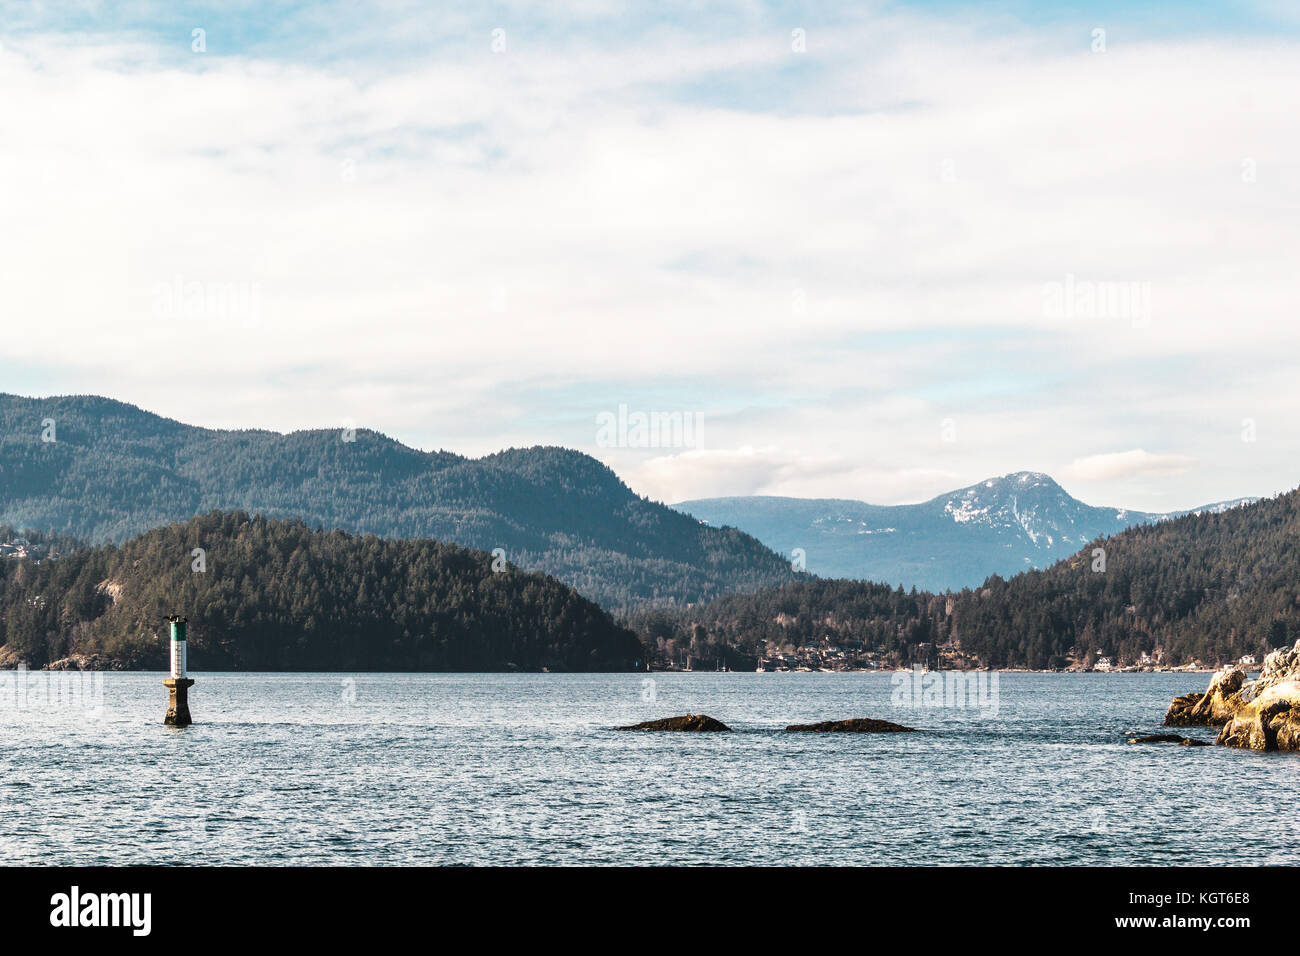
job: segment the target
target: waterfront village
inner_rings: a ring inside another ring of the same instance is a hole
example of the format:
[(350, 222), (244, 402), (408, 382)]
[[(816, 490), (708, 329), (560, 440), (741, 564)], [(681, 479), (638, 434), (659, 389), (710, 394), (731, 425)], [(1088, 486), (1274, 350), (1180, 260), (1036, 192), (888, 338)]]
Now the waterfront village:
[[(682, 671), (751, 669), (768, 672), (843, 672), (909, 670), (918, 667), (928, 670), (977, 670), (983, 667), (977, 658), (964, 654), (955, 646), (913, 645), (907, 655), (880, 654), (854, 642), (839, 642), (829, 638), (815, 645), (784, 646), (779, 649), (767, 648), (760, 657), (742, 657), (732, 650), (721, 654), (708, 650), (698, 654), (684, 652), (669, 658), (662, 656), (652, 663), (656, 670)], [(1057, 670), (1067, 672), (1133, 673), (1150, 672), (1210, 672), (1218, 669), (1217, 664), (1195, 661), (1177, 666), (1161, 663), (1162, 653), (1158, 650), (1153, 654), (1143, 653), (1136, 661), (1117, 661), (1105, 656), (1083, 661), (1067, 658)], [(1245, 655), (1237, 663), (1248, 669), (1259, 666), (1253, 655)]]

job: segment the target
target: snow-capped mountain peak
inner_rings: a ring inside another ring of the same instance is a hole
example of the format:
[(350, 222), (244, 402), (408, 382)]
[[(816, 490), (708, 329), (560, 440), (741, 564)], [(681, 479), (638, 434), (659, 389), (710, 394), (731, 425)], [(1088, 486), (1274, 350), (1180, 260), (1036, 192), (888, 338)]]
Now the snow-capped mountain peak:
[[(916, 505), (879, 506), (851, 500), (748, 497), (697, 501), (677, 505), (712, 524), (735, 526), (752, 534), (781, 553), (804, 549), (808, 570), (820, 575), (854, 577), (939, 589), (978, 586), (989, 574), (1009, 575), (1032, 567), (1043, 567), (1076, 552), (1099, 537), (1115, 534), (1132, 525), (1176, 518), (1185, 512), (1162, 514), (1090, 506), (1074, 498), (1046, 473), (1021, 471), (987, 479)], [(1197, 511), (1218, 511), (1248, 503), (1249, 499), (1205, 506)]]
[(1086, 513), (1104, 509), (1092, 509), (1073, 498), (1048, 475), (1035, 472), (1016, 472), (940, 496), (922, 507), (936, 508), (953, 522), (1003, 529), (1021, 534), (1033, 544), (1051, 547), (1060, 539), (1076, 540), (1076, 528), (1082, 524), (1092, 525)]

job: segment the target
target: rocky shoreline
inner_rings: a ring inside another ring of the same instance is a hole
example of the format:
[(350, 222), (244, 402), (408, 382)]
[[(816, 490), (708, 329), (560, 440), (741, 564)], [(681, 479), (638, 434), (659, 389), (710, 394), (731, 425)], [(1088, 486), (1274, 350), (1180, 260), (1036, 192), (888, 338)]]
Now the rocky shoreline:
[(1166, 726), (1204, 726), (1221, 727), (1216, 744), (1262, 751), (1300, 751), (1300, 641), (1293, 647), (1272, 652), (1266, 657), (1259, 677), (1252, 681), (1241, 667), (1227, 667), (1215, 673), (1204, 693), (1192, 693), (1176, 698), (1171, 704), (1164, 720)]

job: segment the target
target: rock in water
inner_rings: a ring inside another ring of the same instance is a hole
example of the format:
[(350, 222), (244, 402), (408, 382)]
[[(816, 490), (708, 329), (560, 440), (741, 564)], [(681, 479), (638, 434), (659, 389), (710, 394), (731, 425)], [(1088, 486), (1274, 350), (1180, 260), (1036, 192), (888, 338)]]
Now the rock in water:
[(811, 724), (794, 724), (786, 727), (786, 732), (815, 732), (880, 733), (915, 732), (915, 729), (882, 720), (867, 718), (859, 718), (836, 721), (828, 721)]
[(1206, 693), (1194, 701), (1195, 694), (1179, 698), (1173, 702), (1165, 719), (1167, 725), (1203, 724), (1223, 727), (1215, 743), (1264, 751), (1300, 751), (1300, 641), (1293, 647), (1272, 652), (1266, 657), (1259, 679), (1247, 682), (1241, 668), (1229, 668), (1215, 674)]
[(1223, 727), (1215, 743), (1265, 751), (1300, 751), (1300, 680), (1293, 679), (1274, 683), (1244, 705)]
[(1214, 674), (1205, 694), (1190, 694), (1174, 699), (1163, 722), (1168, 726), (1222, 726), (1232, 717), (1240, 703), (1238, 698), (1246, 679), (1245, 671), (1235, 666), (1222, 669)]
[(1208, 742), (1184, 737), (1174, 734), (1157, 734), (1147, 736), (1133, 737), (1128, 740), (1128, 744), (1173, 743), (1191, 747), (1208, 746)]
[(687, 714), (683, 716), (670, 717), (617, 728), (615, 730), (632, 731), (671, 731), (694, 732), (730, 732), (730, 727), (706, 715)]
[(1199, 691), (1175, 698), (1172, 702), (1163, 722), (1167, 726), (1188, 726), (1195, 725), (1191, 715), (1197, 705), (1205, 695)]

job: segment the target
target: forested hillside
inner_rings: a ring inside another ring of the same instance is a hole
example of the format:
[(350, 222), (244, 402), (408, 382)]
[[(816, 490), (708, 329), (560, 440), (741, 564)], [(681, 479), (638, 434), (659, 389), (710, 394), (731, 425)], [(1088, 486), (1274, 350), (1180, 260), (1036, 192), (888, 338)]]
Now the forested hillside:
[(274, 520), (237, 513), (216, 513), (146, 533), (123, 545), (80, 549), (50, 561), (6, 560), (0, 563), (0, 647), (11, 664), (24, 659), (32, 668), (74, 654), (95, 655), (126, 666), (162, 669), (166, 666), (165, 617), (175, 612), (190, 619), (190, 657), (193, 669), (300, 670), (628, 670), (643, 656), (635, 635), (615, 624), (608, 613), (555, 580), (497, 564), (489, 554), (429, 540), (389, 540), (337, 531), (314, 531), (302, 522)]
[(372, 431), (308, 431), (285, 435), (264, 431), (224, 431), (191, 427), (113, 400), (82, 396), (36, 400), (0, 394), (0, 523), (76, 535), (94, 542), (120, 542), (149, 529), (217, 510), (243, 510), (275, 517), (300, 518), (312, 525), (401, 538), (432, 538), (485, 550), (504, 549), (510, 562), (559, 577), (608, 609), (623, 609), (648, 602), (686, 603), (791, 580), (789, 565), (755, 539), (734, 529), (713, 529), (684, 514), (634, 494), (604, 464), (575, 451), (550, 447), (514, 449), (474, 460), (446, 452), (421, 452)]
[[(1139, 526), (1093, 544), (1075, 556), (1042, 571), (1029, 572), (1006, 581), (995, 577), (957, 602), (955, 630), (963, 648), (995, 666), (1022, 661), (1033, 667), (1044, 667), (1061, 654), (1084, 658), (1102, 655), (1129, 661), (1159, 650), (1167, 661), (1226, 661), (1251, 652), (1261, 659), (1265, 651), (1300, 639), (1300, 490), (1285, 495), (1217, 514), (1191, 515), (1155, 525)], [(1094, 548), (1105, 549), (1105, 571), (1094, 571)]]
[(1041, 571), (1030, 571), (1008, 579), (993, 576), (981, 587), (946, 596), (856, 581), (805, 579), (785, 586), (722, 599), (702, 608), (642, 612), (632, 622), (644, 639), (668, 654), (689, 646), (708, 659), (719, 644), (747, 651), (828, 644), (858, 646), (890, 663), (907, 663), (921, 643), (946, 646), (987, 666), (1046, 668), (1090, 665), (1103, 655), (1118, 664), (1136, 663), (1145, 653), (1167, 664), (1228, 662), (1248, 653), (1257, 656), (1300, 639), (1300, 495), (1299, 491), (1219, 513), (1203, 513), (1138, 527), (1092, 542), (1073, 556)]

